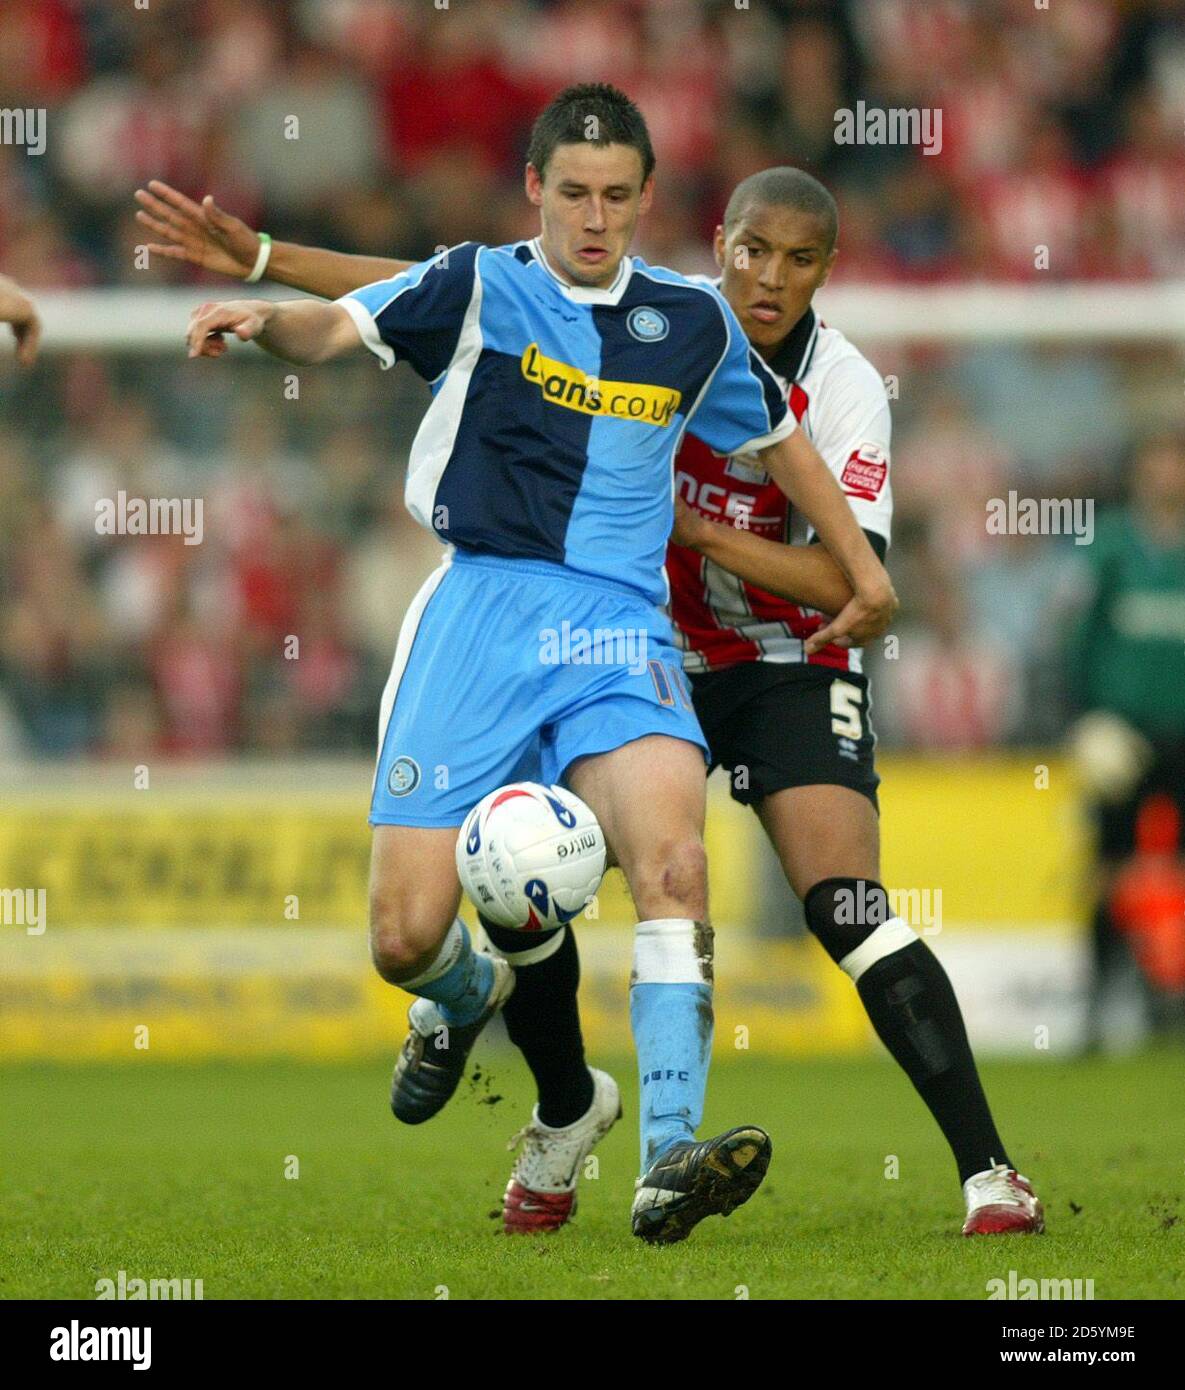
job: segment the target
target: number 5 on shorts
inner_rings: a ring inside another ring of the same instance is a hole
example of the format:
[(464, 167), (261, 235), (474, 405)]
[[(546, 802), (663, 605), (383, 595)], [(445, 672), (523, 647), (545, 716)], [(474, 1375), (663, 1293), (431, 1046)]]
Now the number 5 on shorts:
[(857, 741), (863, 736), (861, 713), (861, 691), (857, 687), (836, 678), (832, 683), (830, 689), (830, 703), (832, 718), (832, 733)]

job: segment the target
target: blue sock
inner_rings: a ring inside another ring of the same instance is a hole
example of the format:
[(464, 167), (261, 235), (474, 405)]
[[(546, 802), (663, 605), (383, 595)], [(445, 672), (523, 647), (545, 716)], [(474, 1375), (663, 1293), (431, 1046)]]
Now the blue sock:
[(635, 944), (634, 976), (630, 991), (631, 1023), (639, 1063), (641, 1168), (644, 1173), (673, 1143), (692, 1140), (702, 1119), (713, 1031), (710, 928), (687, 919), (666, 919), (639, 923)]
[(401, 983), (400, 987), (436, 1003), (442, 1020), (447, 1025), (456, 1027), (474, 1023), (486, 1006), (495, 976), (490, 958), (473, 950), (468, 930), (459, 917), (450, 929), (432, 966), (413, 980)]

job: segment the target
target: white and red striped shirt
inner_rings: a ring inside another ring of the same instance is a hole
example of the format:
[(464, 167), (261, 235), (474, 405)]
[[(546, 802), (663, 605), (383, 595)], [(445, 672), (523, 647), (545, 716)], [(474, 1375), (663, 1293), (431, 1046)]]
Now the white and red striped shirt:
[[(891, 422), (885, 385), (874, 367), (838, 331), (823, 325), (809, 309), (769, 365), (782, 384), (794, 415), (840, 483), (862, 528), (889, 540), (892, 508), (889, 474)], [(671, 543), (667, 555), (672, 614), (687, 671), (697, 673), (757, 660), (788, 664), (805, 662), (855, 672), (861, 671), (861, 652), (830, 645), (807, 659), (804, 642), (825, 621), (819, 613), (770, 594), (734, 576), (699, 553)], [(687, 503), (712, 520), (731, 522), (765, 538), (785, 542), (807, 542), (814, 536), (754, 455), (720, 456), (695, 437), (686, 437), (676, 458), (676, 488)]]

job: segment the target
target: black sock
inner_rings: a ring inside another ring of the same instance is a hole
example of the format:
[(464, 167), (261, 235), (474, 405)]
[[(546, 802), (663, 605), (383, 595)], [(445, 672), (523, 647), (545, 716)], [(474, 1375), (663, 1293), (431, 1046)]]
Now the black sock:
[(1011, 1164), (994, 1123), (971, 1052), (958, 1002), (944, 968), (920, 939), (876, 962), (861, 975), (856, 987), (878, 1036), (908, 1075), (940, 1127), (955, 1156), (961, 1182), (997, 1163)]
[[(593, 1101), (593, 1081), (586, 1064), (577, 1001), (580, 970), (575, 934), (570, 928), (560, 928), (564, 938), (556, 951), (539, 963), (515, 967), (516, 985), (502, 1012), (510, 1038), (520, 1049), (536, 1081), (540, 1122), (555, 1128), (568, 1126), (587, 1112)], [(491, 943), (507, 957), (543, 945), (557, 933), (525, 933), (490, 925), (483, 918), (482, 925)]]
[[(991, 1115), (970, 1048), (958, 1002), (945, 970), (923, 941), (916, 939), (880, 958), (858, 975), (857, 990), (879, 1038), (909, 1077), (939, 1125), (955, 1157), (961, 1181), (998, 1163), (1011, 1165)], [(872, 880), (836, 877), (820, 881), (805, 895), (804, 908), (808, 924), (837, 965), (894, 918), (889, 898), (882, 885)]]

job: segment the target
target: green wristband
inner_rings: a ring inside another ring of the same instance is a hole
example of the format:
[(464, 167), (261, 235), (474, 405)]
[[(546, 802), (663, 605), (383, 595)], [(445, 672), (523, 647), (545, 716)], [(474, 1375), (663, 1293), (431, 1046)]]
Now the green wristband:
[(253, 269), (245, 279), (245, 283), (257, 283), (263, 276), (270, 258), (272, 243), (272, 236), (262, 231), (259, 235), (259, 249)]

